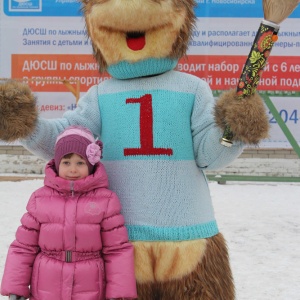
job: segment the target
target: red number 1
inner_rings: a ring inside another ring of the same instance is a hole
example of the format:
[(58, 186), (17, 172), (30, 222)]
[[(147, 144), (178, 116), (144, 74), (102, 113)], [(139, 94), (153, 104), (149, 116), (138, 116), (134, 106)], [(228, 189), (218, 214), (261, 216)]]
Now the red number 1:
[(170, 156), (173, 154), (173, 150), (169, 148), (155, 148), (153, 145), (153, 118), (152, 101), (152, 97), (149, 93), (139, 98), (132, 98), (126, 99), (126, 104), (136, 104), (136, 103), (140, 104), (140, 140), (141, 148), (124, 148), (124, 156), (139, 155), (166, 155)]

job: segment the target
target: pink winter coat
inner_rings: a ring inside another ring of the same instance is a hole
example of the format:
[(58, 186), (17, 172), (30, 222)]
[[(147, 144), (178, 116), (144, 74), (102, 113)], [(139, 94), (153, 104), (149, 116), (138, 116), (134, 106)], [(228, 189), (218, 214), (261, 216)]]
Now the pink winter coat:
[(8, 252), (1, 288), (1, 295), (17, 294), (33, 300), (98, 300), (122, 297), (136, 298), (136, 285), (134, 273), (134, 264), (133, 247), (128, 241), (127, 231), (124, 225), (124, 217), (120, 214), (121, 206), (116, 194), (108, 189), (108, 180), (103, 164), (97, 164), (95, 173), (83, 179), (75, 181), (69, 181), (58, 177), (54, 170), (54, 161), (52, 160), (46, 166), (44, 186), (33, 193), (27, 205), (27, 211), (21, 219), (21, 224), (16, 233), (16, 239), (11, 245)]

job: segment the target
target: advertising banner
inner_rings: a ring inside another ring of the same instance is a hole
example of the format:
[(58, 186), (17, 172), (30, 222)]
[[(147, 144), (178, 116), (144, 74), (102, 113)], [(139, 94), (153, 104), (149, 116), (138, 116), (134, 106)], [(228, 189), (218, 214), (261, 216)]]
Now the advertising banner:
[[(38, 108), (41, 115), (46, 118), (53, 118), (60, 117), (65, 111), (74, 109), (76, 105), (76, 97), (70, 91), (63, 81), (68, 80), (73, 87), (79, 86), (81, 96), (93, 85), (109, 78), (108, 74), (99, 74), (97, 65), (92, 55), (92, 47), (88, 38), (80, 6), (77, 0), (1, 0), (0, 15), (0, 78), (13, 78), (27, 81), (38, 98)], [(197, 22), (189, 48), (187, 57), (180, 59), (177, 69), (198, 76), (209, 83), (216, 97), (224, 90), (236, 87), (259, 26), (264, 16), (262, 4), (262, 0), (197, 0), (196, 14)], [(278, 40), (273, 47), (258, 87), (259, 91), (267, 93), (295, 138), (300, 145), (300, 32), (299, 28), (300, 6), (280, 26)], [(258, 147), (265, 148), (292, 148), (273, 117), (269, 111), (269, 118), (271, 126), (271, 135), (269, 139), (262, 142)]]

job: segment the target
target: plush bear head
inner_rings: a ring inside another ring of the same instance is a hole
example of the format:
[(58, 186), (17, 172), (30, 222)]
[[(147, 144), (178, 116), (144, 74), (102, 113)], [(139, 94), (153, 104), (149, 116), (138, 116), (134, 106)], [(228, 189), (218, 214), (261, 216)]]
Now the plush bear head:
[(98, 63), (100, 72), (107, 71), (112, 77), (123, 79), (145, 76), (162, 73), (175, 67), (179, 58), (185, 55), (194, 25), (195, 21), (194, 8), (195, 4), (194, 0), (81, 0), (83, 5), (82, 8), (85, 18), (87, 30), (92, 43), (95, 57)]

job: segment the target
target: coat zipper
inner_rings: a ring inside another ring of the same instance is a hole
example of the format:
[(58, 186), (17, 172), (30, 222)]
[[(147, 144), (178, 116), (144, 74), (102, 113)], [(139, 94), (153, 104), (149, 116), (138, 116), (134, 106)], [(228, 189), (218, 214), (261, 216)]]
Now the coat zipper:
[[(65, 253), (65, 262), (69, 263), (72, 262), (72, 251), (70, 250), (66, 250)], [(70, 184), (71, 196), (74, 197), (74, 181), (70, 181)]]
[(70, 184), (71, 194), (73, 198), (74, 195), (74, 181), (71, 181)]

